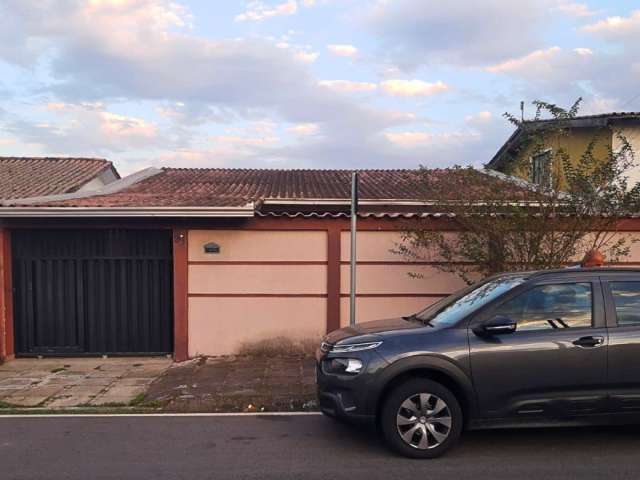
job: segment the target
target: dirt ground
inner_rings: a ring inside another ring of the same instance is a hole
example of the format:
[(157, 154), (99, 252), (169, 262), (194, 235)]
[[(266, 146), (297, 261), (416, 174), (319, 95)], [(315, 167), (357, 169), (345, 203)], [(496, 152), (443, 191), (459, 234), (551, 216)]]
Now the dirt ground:
[(315, 361), (312, 357), (299, 355), (272, 357), (238, 356), (200, 358), (174, 365), (152, 383), (146, 393), (145, 402), (163, 406), (163, 410), (171, 412), (231, 412), (272, 411), (300, 411), (317, 409), (315, 389)]

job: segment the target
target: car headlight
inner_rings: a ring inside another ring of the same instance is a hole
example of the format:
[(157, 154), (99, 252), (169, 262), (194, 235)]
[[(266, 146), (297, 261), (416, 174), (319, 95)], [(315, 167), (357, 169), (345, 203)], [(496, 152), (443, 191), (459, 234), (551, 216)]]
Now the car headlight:
[(345, 353), (361, 351), (374, 349), (381, 345), (382, 341), (372, 342), (352, 344), (342, 345), (335, 345), (329, 350), (333, 353)]
[(344, 358), (335, 358), (324, 361), (324, 368), (327, 373), (334, 374), (351, 375), (355, 375), (361, 372), (363, 367), (362, 361), (358, 359)]

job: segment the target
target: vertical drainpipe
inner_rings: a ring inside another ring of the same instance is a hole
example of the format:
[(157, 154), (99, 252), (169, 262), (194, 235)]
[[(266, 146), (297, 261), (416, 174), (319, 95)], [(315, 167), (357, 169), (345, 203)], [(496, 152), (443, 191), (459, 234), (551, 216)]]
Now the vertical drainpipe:
[(352, 174), (351, 197), (351, 207), (350, 256), (350, 326), (354, 326), (356, 322), (356, 243), (357, 221), (358, 199), (358, 174), (355, 170)]

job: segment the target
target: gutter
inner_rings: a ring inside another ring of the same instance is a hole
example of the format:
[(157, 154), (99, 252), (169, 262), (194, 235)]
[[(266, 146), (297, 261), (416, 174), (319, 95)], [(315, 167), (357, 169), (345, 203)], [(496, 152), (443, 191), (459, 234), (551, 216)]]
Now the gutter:
[(56, 218), (110, 217), (178, 217), (205, 218), (218, 217), (246, 218), (254, 216), (254, 203), (249, 203), (243, 206), (228, 207), (106, 207), (0, 207), (0, 217), (21, 218), (51, 217)]
[[(351, 203), (351, 198), (339, 199), (324, 199), (320, 198), (314, 199), (288, 199), (269, 198), (262, 200), (262, 205), (287, 205), (310, 206), (325, 206), (330, 205), (341, 206), (345, 205), (349, 206)], [(378, 200), (359, 200), (357, 204), (361, 205), (374, 206), (387, 205), (410, 206), (429, 206), (435, 203), (432, 201), (408, 200), (388, 199), (382, 199)]]

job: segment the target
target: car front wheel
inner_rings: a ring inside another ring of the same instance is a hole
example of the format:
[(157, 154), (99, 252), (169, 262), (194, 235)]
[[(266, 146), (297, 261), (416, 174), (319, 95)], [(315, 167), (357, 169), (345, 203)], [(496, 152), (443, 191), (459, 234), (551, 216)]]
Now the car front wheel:
[(425, 379), (413, 379), (402, 384), (393, 390), (386, 400), (382, 408), (380, 421), (383, 434), (389, 446), (398, 453), (411, 458), (434, 458), (443, 454), (457, 442), (463, 429), (463, 414), (459, 403), (451, 391), (439, 383)]

